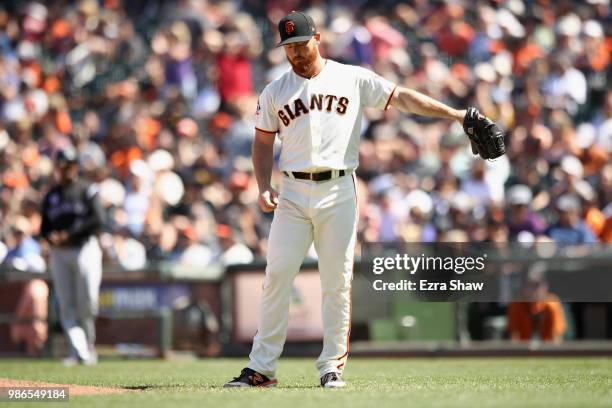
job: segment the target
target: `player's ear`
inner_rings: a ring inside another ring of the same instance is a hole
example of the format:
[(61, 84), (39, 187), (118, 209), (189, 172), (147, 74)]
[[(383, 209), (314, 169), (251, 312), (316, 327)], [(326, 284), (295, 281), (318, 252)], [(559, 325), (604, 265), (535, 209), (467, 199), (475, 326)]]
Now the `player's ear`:
[(320, 32), (316, 32), (316, 35), (315, 33), (314, 37), (318, 45), (320, 43), (321, 35), (321, 33)]

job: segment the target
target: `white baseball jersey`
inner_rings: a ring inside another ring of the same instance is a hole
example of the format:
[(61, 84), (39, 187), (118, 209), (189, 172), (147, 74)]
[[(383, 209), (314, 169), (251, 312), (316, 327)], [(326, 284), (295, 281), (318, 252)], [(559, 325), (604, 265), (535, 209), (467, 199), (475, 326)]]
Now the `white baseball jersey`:
[(280, 77), (266, 86), (260, 96), (255, 117), (256, 129), (273, 134), (278, 132), (282, 144), (279, 165), (281, 171), (301, 171), (312, 172), (332, 169), (341, 170), (354, 169), (358, 167), (359, 140), (361, 132), (362, 114), (363, 107), (373, 107), (387, 109), (396, 85), (373, 72), (361, 67), (343, 64), (327, 59), (325, 66), (319, 74), (309, 79), (300, 76), (291, 69)]

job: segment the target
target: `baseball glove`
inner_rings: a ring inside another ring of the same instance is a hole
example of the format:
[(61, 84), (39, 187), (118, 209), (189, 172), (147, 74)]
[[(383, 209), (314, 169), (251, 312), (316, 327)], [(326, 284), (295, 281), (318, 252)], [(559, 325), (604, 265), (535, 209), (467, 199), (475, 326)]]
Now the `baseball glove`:
[(468, 107), (463, 123), (463, 127), (471, 142), (472, 150), (473, 154), (478, 154), (484, 159), (495, 159), (501, 156), (505, 153), (504, 135), (495, 123), (485, 116), (480, 113), (476, 107)]

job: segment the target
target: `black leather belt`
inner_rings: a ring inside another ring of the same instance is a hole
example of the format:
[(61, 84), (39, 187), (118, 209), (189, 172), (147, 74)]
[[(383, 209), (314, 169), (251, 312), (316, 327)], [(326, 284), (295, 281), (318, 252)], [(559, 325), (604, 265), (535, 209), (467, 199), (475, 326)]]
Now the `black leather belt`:
[[(292, 176), (297, 179), (317, 181), (326, 181), (332, 179), (332, 170), (320, 172), (315, 173), (299, 172), (283, 172), (286, 176), (290, 177)], [(338, 177), (342, 177), (346, 174), (345, 170), (338, 170)]]

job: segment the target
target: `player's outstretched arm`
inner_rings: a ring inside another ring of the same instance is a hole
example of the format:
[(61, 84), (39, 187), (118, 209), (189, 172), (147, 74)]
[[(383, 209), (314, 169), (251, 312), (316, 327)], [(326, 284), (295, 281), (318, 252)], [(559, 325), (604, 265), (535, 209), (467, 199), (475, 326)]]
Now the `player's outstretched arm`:
[(465, 110), (457, 110), (435, 99), (416, 91), (407, 88), (397, 87), (390, 100), (390, 105), (395, 107), (404, 112), (426, 116), (447, 119), (452, 119), (459, 122), (470, 139), (473, 153), (479, 155), (484, 159), (495, 159), (501, 156), (505, 153), (504, 135), (493, 121), (483, 115), (474, 107), (470, 107)]
[(397, 87), (390, 101), (390, 105), (406, 113), (412, 113), (424, 116), (456, 120), (462, 124), (467, 110), (457, 110), (435, 99), (414, 90), (402, 87)]
[(271, 177), (273, 165), (273, 146), (276, 135), (256, 129), (256, 134), (252, 146), (252, 156), (255, 176), (259, 189), (259, 198), (258, 202), (261, 209), (265, 212), (273, 211), (277, 207), (278, 201), (278, 194), (271, 186)]

